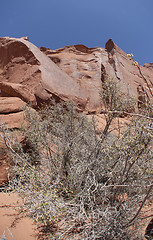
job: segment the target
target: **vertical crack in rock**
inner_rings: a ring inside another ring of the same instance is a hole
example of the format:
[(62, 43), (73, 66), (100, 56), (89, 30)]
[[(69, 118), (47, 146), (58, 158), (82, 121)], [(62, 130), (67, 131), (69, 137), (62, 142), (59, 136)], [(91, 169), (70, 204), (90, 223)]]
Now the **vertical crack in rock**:
[(101, 62), (101, 79), (102, 83), (104, 83), (106, 79), (106, 70), (103, 64)]
[(137, 87), (138, 99), (138, 109), (145, 109), (146, 107), (150, 101), (149, 95), (148, 94), (142, 85), (140, 85)]
[[(140, 73), (140, 74), (145, 82), (147, 86), (152, 97), (153, 97), (153, 95), (150, 84), (149, 85), (148, 81), (142, 72), (139, 64), (137, 66)], [(152, 83), (149, 78), (149, 81), (153, 87), (153, 85)]]
[(115, 76), (118, 77), (116, 78), (120, 80), (120, 77), (118, 75), (115, 58), (114, 53), (115, 55), (115, 45), (113, 41), (111, 40), (113, 39), (110, 39), (106, 42), (105, 47), (108, 53), (108, 61), (113, 68), (115, 73)]

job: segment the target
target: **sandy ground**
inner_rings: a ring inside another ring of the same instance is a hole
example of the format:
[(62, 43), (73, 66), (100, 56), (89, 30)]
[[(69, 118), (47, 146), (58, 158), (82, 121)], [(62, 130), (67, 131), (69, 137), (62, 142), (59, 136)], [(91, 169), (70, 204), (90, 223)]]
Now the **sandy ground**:
[[(17, 194), (11, 193), (12, 194), (4, 193), (0, 193), (0, 240), (3, 235), (5, 235), (6, 239), (9, 240), (29, 240), (48, 239), (46, 234), (42, 235), (42, 233), (38, 230), (36, 226), (31, 219), (25, 216), (23, 216), (18, 212), (17, 207), (21, 206), (22, 205), (22, 201)], [(152, 216), (153, 210), (153, 205), (152, 203), (147, 206), (143, 208), (142, 214), (145, 218), (146, 214)], [(142, 221), (140, 231), (144, 237), (145, 230), (147, 226), (152, 218), (152, 217), (145, 219)], [(143, 238), (141, 239), (147, 239), (145, 238), (141, 237)], [(73, 238), (76, 239), (78, 238)]]
[(21, 200), (16, 194), (0, 193), (0, 239), (4, 234), (7, 239), (8, 240), (34, 240), (38, 239), (38, 232), (36, 226), (30, 218), (26, 217), (22, 217), (18, 212), (16, 208), (18, 206), (23, 202)]

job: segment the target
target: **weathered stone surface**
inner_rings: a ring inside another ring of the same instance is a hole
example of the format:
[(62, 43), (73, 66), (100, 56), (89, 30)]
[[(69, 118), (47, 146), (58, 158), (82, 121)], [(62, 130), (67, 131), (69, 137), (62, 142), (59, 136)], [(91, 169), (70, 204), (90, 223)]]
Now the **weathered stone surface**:
[(78, 82), (70, 77), (66, 73), (62, 71), (44, 54), (35, 46), (31, 43), (23, 39), (4, 38), (0, 38), (0, 89), (1, 91), (0, 96), (11, 96), (20, 97), (23, 101), (32, 103), (36, 105), (42, 101), (47, 100), (45, 101), (55, 98), (63, 100), (72, 100), (81, 107), (84, 108), (87, 101), (87, 97), (82, 90)]
[(144, 66), (145, 67), (150, 69), (153, 70), (153, 63), (145, 63)]
[[(107, 75), (111, 78), (117, 78), (120, 84), (121, 88), (124, 92), (128, 93), (136, 98), (140, 97), (140, 93), (139, 89), (143, 89), (148, 94), (150, 98), (152, 98), (153, 78), (152, 64), (145, 64), (145, 67), (140, 66), (140, 70), (137, 66), (132, 65), (132, 61), (130, 61), (126, 53), (119, 48), (110, 38), (106, 44), (105, 48), (88, 48), (82, 45), (68, 46), (60, 49), (54, 50), (40, 48), (40, 50), (46, 54), (53, 61), (64, 71), (74, 79), (75, 79), (79, 82), (81, 87), (84, 91), (88, 97), (88, 101), (86, 106), (86, 110), (91, 111), (97, 111), (101, 106), (100, 102), (99, 93), (104, 76)], [(144, 78), (149, 82), (147, 83)]]
[[(152, 81), (153, 77), (152, 64), (147, 64), (139, 69), (135, 66), (133, 66), (126, 53), (119, 48), (111, 39), (107, 41), (105, 48), (88, 48), (83, 45), (68, 46), (54, 51), (42, 47), (40, 50), (31, 43), (23, 39), (4, 38), (0, 38), (0, 96), (20, 97), (24, 102), (30, 102), (35, 107), (43, 102), (49, 102), (53, 97), (56, 101), (63, 100), (73, 100), (82, 110), (86, 110), (88, 112), (98, 112), (101, 107), (99, 94), (101, 87), (101, 82), (106, 74), (111, 77), (116, 77), (120, 83), (121, 88), (126, 92), (128, 91), (131, 95), (139, 97), (139, 89), (143, 89), (147, 92), (149, 96), (152, 96)], [(147, 79), (148, 83), (145, 81), (144, 77)]]
[(7, 125), (9, 129), (10, 128), (11, 129), (16, 128), (20, 128), (25, 124), (24, 117), (24, 111), (21, 111), (21, 112), (6, 114), (0, 114), (0, 124), (3, 123)]
[(53, 99), (58, 102), (61, 100), (72, 100), (78, 107), (82, 111), (84, 111), (88, 114), (97, 114), (96, 118), (98, 119), (99, 129), (103, 129), (105, 122), (102, 116), (98, 114), (101, 110), (100, 91), (102, 83), (105, 79), (106, 75), (112, 78), (118, 79), (123, 92), (128, 93), (138, 99), (138, 105), (143, 106), (146, 96), (151, 99), (153, 96), (153, 65), (152, 63), (137, 67), (132, 65), (132, 60), (130, 61), (126, 53), (119, 48), (110, 38), (107, 42), (105, 48), (89, 48), (83, 45), (68, 46), (57, 50), (51, 50), (43, 47), (39, 49), (26, 39), (22, 38), (18, 39), (6, 37), (7, 38), (0, 38), (0, 122), (6, 123), (9, 128), (20, 128), (24, 120), (24, 112), (22, 107), (27, 103), (30, 103), (35, 109), (42, 104), (40, 103), (48, 103)]
[[(37, 107), (43, 102), (48, 102), (52, 99), (58, 100), (72, 100), (82, 109), (84, 109), (87, 101), (87, 98), (80, 87), (79, 83), (75, 80), (74, 80), (64, 72), (63, 72), (44, 54), (35, 46), (24, 38), (19, 39), (11, 38), (5, 37), (7, 38), (0, 38), (0, 124), (5, 123), (10, 128), (20, 128), (24, 123), (25, 125), (23, 108), (25, 105), (25, 103), (30, 103), (33, 107)], [(7, 176), (7, 165), (5, 164), (6, 154), (1, 154), (1, 160), (0, 171), (1, 173), (0, 178), (5, 180)], [(4, 153), (5, 148), (1, 147), (1, 149)]]
[(14, 113), (19, 112), (23, 110), (26, 104), (21, 99), (17, 97), (0, 97), (0, 116), (1, 114)]
[(1, 91), (5, 93), (5, 95), (16, 97), (17, 97), (28, 103), (30, 103), (34, 106), (36, 106), (36, 101), (35, 97), (31, 91), (30, 93), (30, 88), (26, 88), (28, 87), (21, 84), (15, 83), (4, 82), (0, 82), (0, 87)]
[[(148, 85), (150, 85), (151, 90), (153, 86), (153, 72), (149, 69), (144, 68), (146, 67), (139, 66), (139, 67), (132, 65), (133, 61), (129, 60), (129, 58), (125, 52), (123, 52), (110, 38), (106, 44), (106, 48), (108, 52), (108, 57), (110, 65), (114, 70), (115, 75), (118, 79), (120, 81), (120, 85), (125, 92), (129, 92), (130, 94), (131, 95), (137, 98), (139, 95), (138, 90), (138, 86), (140, 89), (140, 87), (144, 89), (150, 97), (151, 98), (153, 97)], [(109, 69), (108, 71), (107, 69), (108, 75), (110, 75)], [(146, 80), (147, 81), (149, 82), (147, 84)]]
[(99, 94), (101, 87), (101, 64), (100, 55), (106, 62), (108, 58), (106, 49), (98, 48), (87, 48), (86, 46), (82, 45), (76, 45), (74, 46), (70, 46), (66, 47), (56, 50), (53, 51), (48, 49), (43, 48), (39, 48), (53, 61), (74, 80), (76, 80), (80, 84), (81, 88), (85, 93), (87, 97), (87, 101), (86, 110), (92, 112), (96, 111), (99, 109), (100, 105), (100, 99)]

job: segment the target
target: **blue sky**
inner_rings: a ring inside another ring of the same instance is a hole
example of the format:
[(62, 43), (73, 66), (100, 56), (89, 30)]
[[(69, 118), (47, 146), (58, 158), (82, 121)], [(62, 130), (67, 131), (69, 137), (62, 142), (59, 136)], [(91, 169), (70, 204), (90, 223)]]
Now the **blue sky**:
[(127, 53), (133, 53), (135, 59), (142, 65), (146, 62), (153, 62), (153, 0), (25, 0), (6, 0), (1, 1), (0, 10), (0, 37), (7, 36), (14, 37), (29, 36), (29, 40), (37, 46), (41, 46), (48, 47), (52, 49), (56, 49), (68, 45), (79, 44), (83, 44), (89, 47), (105, 47), (106, 41), (111, 37), (119, 47)]

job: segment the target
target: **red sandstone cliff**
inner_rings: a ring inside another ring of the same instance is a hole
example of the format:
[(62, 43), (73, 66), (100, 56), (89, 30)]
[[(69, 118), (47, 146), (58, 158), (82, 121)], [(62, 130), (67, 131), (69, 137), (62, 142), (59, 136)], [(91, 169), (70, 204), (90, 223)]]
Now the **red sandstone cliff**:
[[(99, 92), (103, 81), (106, 75), (117, 78), (123, 91), (127, 92), (139, 99), (146, 93), (150, 99), (153, 95), (153, 68), (152, 64), (145, 64), (144, 67), (140, 66), (140, 67), (133, 66), (126, 53), (119, 48), (111, 39), (107, 41), (105, 48), (89, 48), (83, 45), (68, 46), (57, 50), (51, 50), (43, 47), (39, 49), (31, 43), (21, 37), (20, 39), (5, 37), (7, 38), (0, 38), (0, 122), (6, 123), (9, 128), (19, 128), (24, 120), (24, 113), (23, 109), (26, 103), (30, 103), (35, 109), (42, 103), (50, 102), (51, 98), (57, 101), (64, 100), (72, 100), (78, 107), (81, 111), (85, 111), (87, 113), (98, 113), (101, 107)], [(1, 165), (4, 169), (8, 166), (4, 160), (5, 156), (3, 146), (1, 144), (1, 155), (0, 157)], [(1, 180), (7, 176), (2, 172), (0, 176)], [(100, 115), (99, 121), (104, 122)]]

